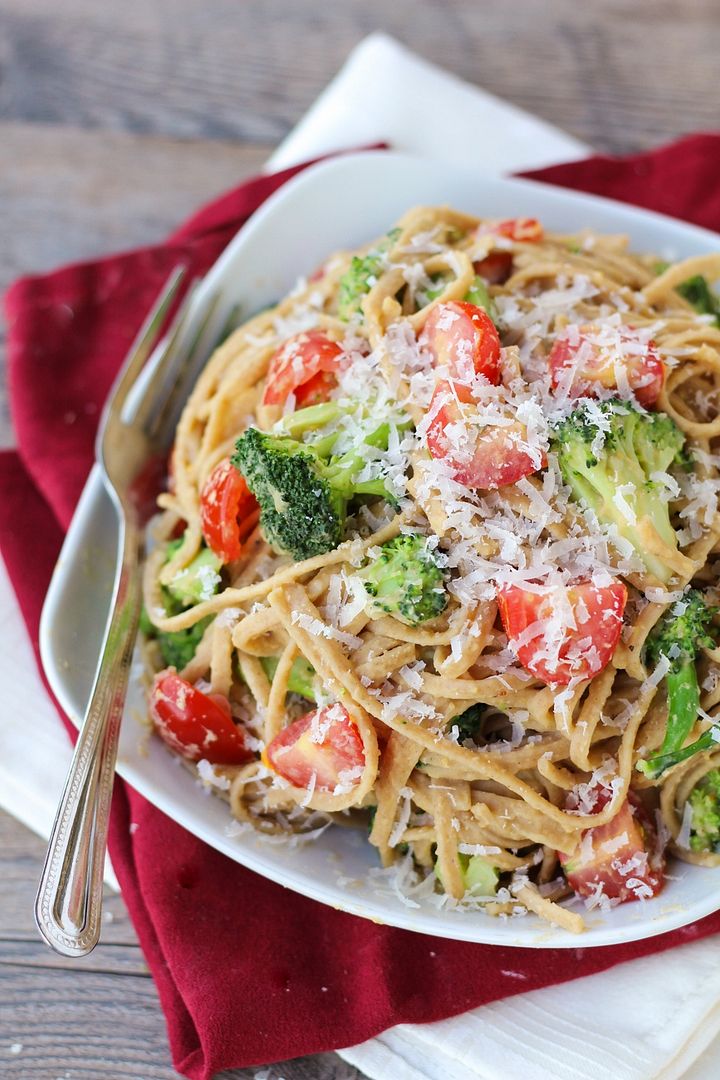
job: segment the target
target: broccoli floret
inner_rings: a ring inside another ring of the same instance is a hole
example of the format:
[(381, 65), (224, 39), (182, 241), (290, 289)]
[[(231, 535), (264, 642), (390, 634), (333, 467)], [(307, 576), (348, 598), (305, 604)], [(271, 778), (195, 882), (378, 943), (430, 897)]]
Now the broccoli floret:
[[(219, 572), (220, 563), (216, 556), (208, 549), (203, 548), (186, 567), (175, 575), (168, 586), (161, 586), (161, 592), (167, 615), (175, 615), (214, 595), (221, 580)], [(171, 632), (160, 631), (151, 621), (144, 606), (140, 618), (139, 628), (146, 638), (157, 640), (164, 663), (180, 670), (186, 666), (194, 656), (198, 645), (214, 616), (209, 616), (182, 630)], [(171, 559), (183, 543), (181, 538), (168, 542), (166, 549), (167, 560)]]
[(167, 666), (173, 666), (179, 670), (185, 667), (193, 658), (205, 631), (214, 617), (210, 616), (185, 629), (173, 632), (157, 632), (157, 638), (158, 644), (164, 661)]
[(361, 311), (362, 299), (376, 282), (384, 267), (386, 254), (400, 234), (400, 229), (392, 229), (377, 247), (363, 256), (353, 256), (349, 269), (339, 279), (338, 306), (338, 317), (344, 321), (348, 321)]
[(720, 298), (711, 288), (706, 278), (702, 275), (695, 275), (676, 287), (676, 291), (682, 296), (701, 314), (708, 314), (714, 316), (716, 325), (720, 326)]
[[(293, 663), (288, 680), (287, 688), (289, 692), (297, 694), (311, 701), (316, 701), (315, 680), (316, 672), (310, 663), (303, 657), (298, 656)], [(262, 657), (260, 662), (268, 678), (272, 680), (279, 662), (279, 657)]]
[(324, 474), (325, 467), (321, 459), (307, 446), (290, 438), (263, 433), (255, 428), (250, 428), (238, 439), (232, 460), (242, 473), (261, 507), (261, 526), (267, 540), (278, 551), (288, 553), (299, 560), (330, 551), (341, 543), (347, 497), (344, 491), (337, 491)]
[[(169, 582), (166, 587), (171, 596), (184, 607), (189, 607), (208, 599), (216, 593), (221, 580), (220, 571), (222, 564), (220, 559), (208, 547), (203, 547), (194, 557), (189, 564), (177, 572)], [(168, 542), (167, 549), (168, 561), (183, 544), (183, 538)]]
[(656, 755), (638, 764), (638, 768), (648, 776), (657, 777), (670, 766), (665, 763), (682, 748), (698, 717), (700, 695), (696, 667), (697, 654), (704, 647), (714, 648), (715, 642), (709, 631), (717, 608), (707, 605), (701, 593), (691, 588), (666, 614), (653, 630), (646, 643), (644, 652), (646, 663), (653, 667), (664, 658), (670, 665), (665, 677), (668, 707), (668, 717), (664, 740)]
[[(675, 286), (675, 291), (685, 298), (700, 314), (714, 315), (716, 325), (720, 326), (720, 297), (710, 286), (706, 278), (702, 275), (698, 274)], [(659, 261), (655, 263), (654, 270), (657, 275), (664, 273), (672, 265), (665, 261)]]
[(620, 535), (630, 542), (649, 572), (665, 584), (673, 574), (662, 559), (648, 551), (647, 534), (651, 531), (668, 549), (677, 550), (678, 540), (670, 521), (669, 508), (664, 486), (651, 479), (652, 474), (666, 471), (673, 464), (688, 467), (684, 451), (684, 435), (671, 418), (664, 413), (646, 413), (627, 403), (616, 399), (603, 402), (582, 401), (567, 418), (556, 426), (552, 440), (563, 478), (579, 501), (592, 509), (601, 523), (615, 525)]
[(381, 545), (380, 554), (358, 573), (371, 599), (368, 608), (375, 614), (389, 614), (412, 627), (440, 615), (447, 605), (447, 595), (444, 584), (445, 576), (434, 555), (428, 548), (426, 538), (420, 534), (402, 534)]
[(459, 714), (451, 719), (448, 726), (451, 731), (454, 726), (459, 730), (458, 739), (461, 743), (466, 740), (477, 741), (481, 733), (483, 719), (488, 707), (482, 703), (477, 703), (468, 707), (463, 713)]
[[(496, 894), (499, 878), (499, 872), (485, 856), (479, 855), (469, 855), (459, 852), (457, 856), (465, 886), (466, 892), (479, 897), (490, 897)], [(434, 867), (435, 874), (440, 883), (444, 886), (438, 861)]]
[[(267, 540), (278, 552), (287, 553), (298, 560), (326, 553), (342, 542), (348, 503), (358, 496), (376, 496), (395, 501), (383, 478), (360, 482), (356, 478), (367, 463), (363, 444), (339, 456), (333, 456), (333, 447), (339, 438), (337, 433), (306, 443), (282, 433), (265, 433), (250, 427), (238, 439), (231, 461), (241, 472), (260, 505), (262, 530)], [(303, 435), (341, 415), (343, 410), (333, 402), (299, 411), (284, 421), (285, 429)], [(364, 438), (364, 444), (386, 449), (391, 431), (389, 423), (382, 423)]]
[(153, 638), (156, 636), (157, 630), (151, 620), (144, 604), (143, 603), (139, 617), (138, 628), (140, 633), (147, 638)]
[[(166, 666), (173, 666), (179, 670), (185, 667), (193, 658), (204, 633), (214, 617), (209, 616), (189, 627), (175, 632), (160, 631), (151, 621), (144, 606), (140, 614), (139, 629), (147, 640), (156, 640), (163, 660)], [(167, 590), (163, 588), (166, 609), (169, 614), (176, 614), (183, 610), (179, 603), (173, 600)]]
[(720, 852), (720, 769), (715, 768), (704, 775), (691, 792), (688, 801), (692, 811), (690, 837), (690, 848), (697, 852)]

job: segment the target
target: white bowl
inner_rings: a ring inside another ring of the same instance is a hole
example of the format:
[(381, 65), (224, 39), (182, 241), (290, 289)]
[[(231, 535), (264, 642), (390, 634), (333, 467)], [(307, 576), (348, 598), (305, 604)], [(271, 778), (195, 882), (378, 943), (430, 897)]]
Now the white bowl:
[[(298, 277), (309, 272), (335, 249), (355, 247), (381, 234), (407, 209), (418, 204), (447, 204), (489, 217), (534, 216), (551, 229), (571, 232), (586, 226), (600, 231), (629, 233), (633, 248), (671, 259), (719, 250), (717, 235), (654, 213), (528, 181), (484, 178), (473, 172), (386, 151), (345, 156), (307, 170), (270, 198), (233, 240), (199, 287), (196, 304), (210, 291), (220, 291), (221, 301), (216, 316), (219, 325), (238, 301), (247, 316), (285, 294)], [(156, 739), (143, 740), (136, 713), (146, 707), (137, 681), (131, 684), (120, 742), (118, 772), (148, 799), (184, 827), (231, 858), (281, 884), (324, 903), (373, 920), (442, 937), (510, 946), (543, 947), (600, 946), (645, 938), (677, 928), (720, 908), (720, 870), (674, 864), (664, 892), (653, 900), (624, 904), (607, 913), (587, 913), (588, 930), (579, 938), (531, 916), (501, 920), (476, 912), (429, 906), (410, 907), (367, 875), (377, 864), (375, 851), (357, 830), (332, 828), (314, 842), (291, 848), (252, 834), (228, 835), (229, 811), (225, 803), (209, 796)], [(42, 661), (53, 691), (72, 721), (79, 725), (91, 685), (108, 608), (115, 563), (117, 524), (97, 471), (93, 469), (78, 506), (46, 598), (40, 630)]]

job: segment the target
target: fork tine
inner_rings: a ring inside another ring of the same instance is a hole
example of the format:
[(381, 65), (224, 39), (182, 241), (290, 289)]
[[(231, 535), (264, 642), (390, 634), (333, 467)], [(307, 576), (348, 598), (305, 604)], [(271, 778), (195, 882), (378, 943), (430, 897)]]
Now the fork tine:
[[(143, 323), (114, 382), (107, 400), (106, 411), (111, 406), (121, 408), (136, 379), (151, 353), (161, 327), (186, 273), (186, 267), (181, 264), (172, 270), (152, 308)], [(101, 422), (100, 432), (103, 426)]]
[(216, 347), (223, 343), (239, 325), (239, 317), (242, 310), (242, 305), (238, 302), (229, 311), (218, 336)]
[(206, 360), (209, 350), (209, 344), (205, 342), (206, 334), (219, 302), (219, 294), (215, 294), (207, 304), (190, 340), (184, 349), (172, 350), (172, 365), (166, 365), (168, 374), (172, 376), (172, 382), (168, 386), (168, 379), (160, 386), (166, 368), (158, 372), (157, 381), (153, 379), (152, 393), (147, 396), (153, 399), (154, 408), (149, 409), (143, 424), (146, 434), (154, 442), (169, 434), (169, 429), (175, 426), (183, 405), (197, 377), (199, 368)]
[(163, 338), (150, 353), (150, 358), (142, 380), (142, 389), (138, 386), (135, 393), (129, 395), (122, 411), (122, 423), (143, 427), (147, 417), (156, 405), (159, 387), (165, 374), (177, 361), (177, 356), (182, 350), (182, 339), (190, 322), (193, 297), (196, 291), (199, 279), (192, 281)]

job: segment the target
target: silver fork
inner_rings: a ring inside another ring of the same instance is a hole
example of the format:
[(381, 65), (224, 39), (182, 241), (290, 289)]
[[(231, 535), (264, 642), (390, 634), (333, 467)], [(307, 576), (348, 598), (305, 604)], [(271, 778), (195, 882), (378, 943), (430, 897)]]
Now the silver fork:
[(142, 545), (142, 523), (132, 486), (153, 456), (168, 451), (182, 406), (207, 354), (206, 331), (217, 305), (217, 294), (193, 313), (188, 294), (162, 344), (143, 371), (186, 270), (176, 266), (147, 317), (116, 380), (103, 413), (96, 441), (96, 461), (119, 518), (119, 543), (112, 602), (91, 693), (52, 830), (35, 906), (35, 917), (40, 932), (52, 949), (71, 958), (89, 953), (99, 940), (102, 903), (103, 874), (109, 816), (121, 720), (140, 611), (139, 557)]

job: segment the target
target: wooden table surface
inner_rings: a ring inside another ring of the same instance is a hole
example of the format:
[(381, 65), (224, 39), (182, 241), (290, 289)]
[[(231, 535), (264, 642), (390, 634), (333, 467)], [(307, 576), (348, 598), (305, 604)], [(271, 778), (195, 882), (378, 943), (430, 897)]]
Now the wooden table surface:
[[(0, 0), (0, 289), (19, 274), (160, 238), (196, 206), (253, 172), (302, 115), (357, 42), (370, 31), (383, 28), (435, 62), (562, 127), (601, 150), (620, 153), (653, 146), (684, 132), (718, 127), (718, 4), (712, 0), (646, 0), (632, 5), (611, 0), (520, 0), (480, 4), (469, 0), (353, 0), (324, 6), (309, 0), (204, 0)], [(40, 943), (32, 924), (32, 902), (44, 845), (12, 819), (0, 813), (0, 1076), (16, 1080), (169, 1080), (177, 1075), (172, 1068), (156, 994), (121, 899), (108, 895), (103, 941), (89, 959), (75, 965), (55, 956)], [(328, 1053), (271, 1068), (268, 1080), (351, 1080), (360, 1074)], [(0, 446), (13, 443), (5, 392), (0, 389)], [(258, 1069), (223, 1074), (223, 1080), (254, 1077)]]

